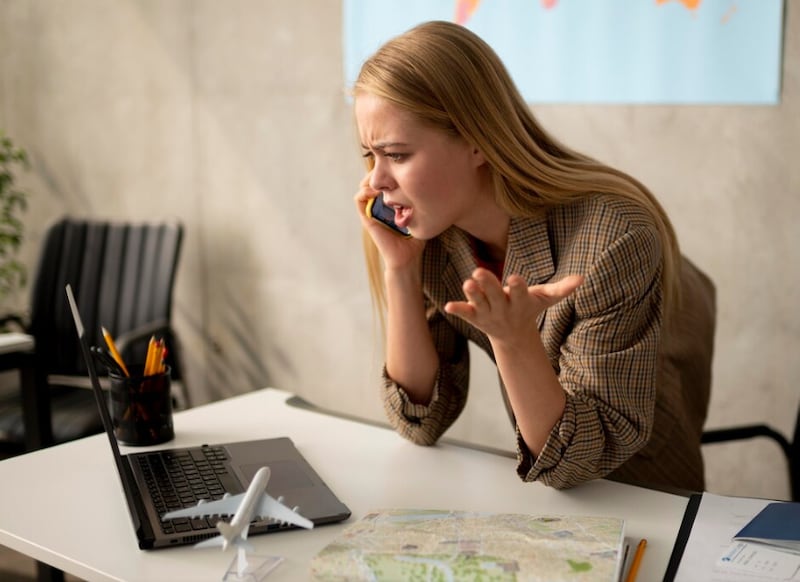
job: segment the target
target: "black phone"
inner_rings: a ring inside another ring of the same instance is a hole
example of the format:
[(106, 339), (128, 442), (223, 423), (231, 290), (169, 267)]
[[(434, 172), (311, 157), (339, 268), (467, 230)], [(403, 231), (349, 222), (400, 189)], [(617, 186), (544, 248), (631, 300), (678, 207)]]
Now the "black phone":
[(399, 227), (394, 221), (395, 212), (392, 208), (385, 205), (383, 201), (383, 193), (381, 192), (378, 196), (369, 200), (366, 207), (366, 215), (384, 225), (398, 234), (407, 237), (411, 236), (408, 229)]

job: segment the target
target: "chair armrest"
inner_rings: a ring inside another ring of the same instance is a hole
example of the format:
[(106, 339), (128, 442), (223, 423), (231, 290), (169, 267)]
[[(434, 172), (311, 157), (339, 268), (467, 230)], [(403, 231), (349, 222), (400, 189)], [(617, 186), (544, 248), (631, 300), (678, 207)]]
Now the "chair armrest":
[(148, 340), (154, 335), (161, 333), (172, 336), (172, 330), (167, 320), (159, 319), (142, 325), (121, 334), (115, 338), (115, 343), (120, 353), (124, 353), (128, 346), (133, 343), (143, 340)]
[[(82, 376), (58, 375), (48, 375), (47, 379), (49, 387), (57, 386), (61, 387), (78, 388), (90, 390), (92, 389), (91, 381), (88, 377)], [(105, 376), (98, 377), (98, 379), (102, 390), (110, 390), (110, 380)]]
[(786, 437), (769, 426), (761, 424), (756, 424), (706, 430), (702, 433), (701, 442), (704, 444), (716, 443), (760, 437), (770, 438), (779, 444), (788, 458), (791, 458), (791, 446)]
[(0, 329), (6, 329), (10, 325), (22, 332), (27, 332), (27, 319), (22, 315), (14, 313), (10, 313), (0, 316)]

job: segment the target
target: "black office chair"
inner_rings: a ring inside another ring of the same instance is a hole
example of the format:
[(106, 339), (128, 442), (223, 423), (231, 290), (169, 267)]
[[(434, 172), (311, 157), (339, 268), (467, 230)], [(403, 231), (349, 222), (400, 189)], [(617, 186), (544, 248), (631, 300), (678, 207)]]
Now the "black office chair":
[[(184, 404), (188, 406), (188, 394), (182, 369), (178, 339), (171, 325), (173, 289), (183, 235), (183, 226), (178, 223), (126, 223), (64, 218), (51, 226), (46, 233), (33, 283), (29, 323), (16, 318), (25, 332), (34, 336), (33, 366), (36, 371), (37, 393), (44, 394), (50, 405), (51, 423), (44, 422), (39, 437), (33, 440), (40, 446), (64, 442), (99, 432), (102, 428), (92, 392), (88, 389), (87, 369), (80, 350), (65, 293), (65, 284), (72, 284), (84, 323), (89, 344), (105, 346), (100, 327), (108, 329), (114, 337), (124, 360), (128, 362), (143, 362), (149, 339), (154, 334), (165, 339), (173, 378), (181, 381)], [(21, 397), (18, 390), (0, 400), (0, 450), (6, 455), (24, 452), (26, 439)]]
[(700, 441), (704, 444), (708, 444), (726, 442), (761, 437), (770, 438), (780, 446), (787, 460), (791, 497), (792, 501), (800, 501), (800, 403), (798, 408), (793, 437), (791, 441), (778, 431), (766, 424), (753, 424), (705, 430)]

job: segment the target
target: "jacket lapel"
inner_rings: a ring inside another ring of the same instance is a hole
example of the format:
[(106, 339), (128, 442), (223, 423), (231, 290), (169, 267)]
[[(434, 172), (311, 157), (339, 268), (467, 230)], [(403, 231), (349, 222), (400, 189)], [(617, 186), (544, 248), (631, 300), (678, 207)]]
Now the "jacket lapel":
[(546, 282), (553, 276), (555, 272), (546, 218), (543, 212), (541, 217), (530, 218), (520, 217), (512, 217), (509, 228), (508, 245), (503, 276), (504, 280), (509, 274), (517, 274), (523, 276), (529, 286)]
[(442, 274), (442, 280), (445, 285), (448, 300), (464, 300), (464, 295), (462, 289), (463, 282), (470, 277), (477, 265), (467, 233), (456, 227), (452, 227), (439, 236), (445, 249), (448, 260)]
[[(503, 275), (503, 281), (509, 274), (517, 274), (526, 279), (528, 286), (548, 281), (555, 273), (545, 214), (540, 217), (531, 218), (521, 217), (512, 217), (509, 227), (507, 251)], [(446, 287), (448, 299), (463, 300), (462, 284), (470, 276), (476, 267), (476, 261), (472, 253), (472, 249), (467, 233), (455, 227), (440, 235), (440, 239), (447, 252), (448, 260), (442, 272), (442, 280)]]

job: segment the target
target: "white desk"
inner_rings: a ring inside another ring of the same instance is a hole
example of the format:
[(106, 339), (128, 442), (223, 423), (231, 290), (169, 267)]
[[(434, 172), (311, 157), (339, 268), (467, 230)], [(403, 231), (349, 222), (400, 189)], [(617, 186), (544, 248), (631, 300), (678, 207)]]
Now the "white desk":
[[(624, 517), (629, 537), (649, 539), (639, 577), (642, 582), (662, 579), (688, 498), (603, 480), (595, 481), (564, 492), (518, 480), (511, 459), (453, 445), (420, 447), (403, 440), (390, 430), (287, 406), (284, 401), (291, 395), (271, 388), (182, 412), (175, 416), (176, 446), (288, 436), (353, 514), (349, 521), (308, 530), (293, 530), (251, 537), (257, 552), (287, 558), (267, 580), (305, 580), (311, 558), (341, 532), (344, 526), (364, 516), (372, 508), (436, 508), (543, 514), (607, 515)], [(185, 547), (151, 551), (139, 551), (106, 436), (99, 435), (0, 462), (0, 543), (84, 579), (140, 581), (168, 580), (219, 581), (235, 553)]]

